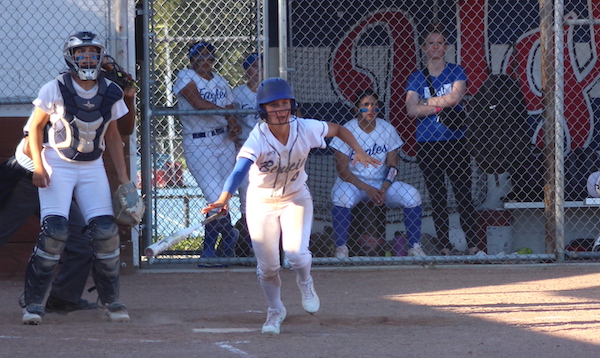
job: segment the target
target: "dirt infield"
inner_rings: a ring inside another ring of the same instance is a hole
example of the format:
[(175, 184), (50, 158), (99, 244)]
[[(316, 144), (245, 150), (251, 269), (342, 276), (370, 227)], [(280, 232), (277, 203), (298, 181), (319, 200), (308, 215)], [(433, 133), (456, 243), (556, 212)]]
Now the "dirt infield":
[[(438, 267), (362, 268), (348, 270), (314, 269), (314, 278), (322, 303), (320, 312), (313, 316), (303, 313), (293, 271), (282, 271), (284, 301), (288, 310), (288, 318), (283, 322), (281, 335), (272, 337), (261, 335), (260, 329), (265, 317), (266, 306), (253, 269), (197, 270), (161, 272), (145, 270), (122, 277), (122, 299), (129, 307), (132, 322), (116, 324), (104, 321), (100, 310), (73, 312), (67, 315), (47, 314), (41, 326), (25, 326), (20, 323), (21, 313), (17, 303), (23, 284), (21, 280), (5, 279), (0, 281), (0, 357), (212, 357), (553, 357), (592, 357), (600, 355), (600, 276), (598, 265), (556, 266), (514, 266), (455, 265)], [(92, 299), (96, 296), (86, 293), (86, 298)]]

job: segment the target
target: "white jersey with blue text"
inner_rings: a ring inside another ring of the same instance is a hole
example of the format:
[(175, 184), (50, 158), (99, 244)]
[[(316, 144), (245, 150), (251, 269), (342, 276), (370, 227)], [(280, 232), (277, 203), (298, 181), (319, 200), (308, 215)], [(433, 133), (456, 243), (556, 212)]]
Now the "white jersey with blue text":
[[(222, 77), (216, 73), (212, 73), (213, 77), (211, 80), (207, 80), (198, 75), (193, 69), (182, 69), (178, 74), (173, 90), (178, 100), (178, 108), (181, 110), (195, 110), (192, 104), (183, 97), (180, 92), (192, 81), (196, 84), (199, 94), (203, 99), (220, 107), (225, 107), (233, 103), (233, 98), (231, 89), (227, 81)], [(221, 128), (226, 127), (228, 123), (225, 117), (220, 115), (181, 115), (180, 117), (183, 127), (182, 135), (201, 132), (209, 132)]]
[[(388, 122), (380, 118), (376, 118), (376, 125), (374, 130), (370, 133), (366, 133), (359, 127), (357, 119), (351, 120), (344, 125), (355, 137), (367, 154), (383, 163), (386, 163), (386, 157), (389, 152), (393, 151), (402, 146), (403, 142), (398, 134), (396, 129)], [(386, 174), (387, 167), (384, 164), (377, 167), (371, 166), (367, 167), (360, 163), (352, 165), (355, 153), (347, 144), (337, 137), (334, 137), (329, 145), (334, 149), (346, 155), (350, 158), (350, 171), (363, 181), (372, 180), (383, 180)]]
[(327, 122), (311, 119), (296, 118), (292, 117), (290, 124), (290, 132), (288, 140), (285, 145), (275, 138), (269, 129), (267, 123), (259, 123), (253, 130), (238, 154), (238, 158), (248, 158), (254, 162), (249, 172), (249, 187), (248, 192), (260, 193), (259, 195), (265, 197), (276, 197), (292, 195), (304, 188), (307, 177), (305, 166), (308, 155), (312, 148), (326, 148), (325, 137), (328, 133), (329, 129)]

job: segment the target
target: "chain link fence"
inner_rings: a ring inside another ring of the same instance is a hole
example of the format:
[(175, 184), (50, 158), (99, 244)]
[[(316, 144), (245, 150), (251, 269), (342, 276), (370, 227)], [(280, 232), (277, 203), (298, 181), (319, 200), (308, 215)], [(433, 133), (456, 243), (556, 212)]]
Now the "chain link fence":
[[(599, 200), (587, 197), (587, 176), (600, 167), (595, 121), (600, 115), (600, 97), (598, 52), (600, 7), (592, 1), (564, 1), (565, 23), (558, 33), (563, 41), (545, 43), (554, 26), (544, 1), (423, 1), (321, 2), (289, 1), (287, 63), (278, 65), (293, 86), (302, 116), (360, 127), (373, 105), (355, 101), (359, 92), (372, 89), (378, 109), (377, 117), (393, 126), (404, 143), (399, 148), (372, 134), (364, 149), (384, 153), (383, 159), (399, 171), (392, 181), (410, 185), (384, 192), (389, 205), (374, 204), (387, 170), (353, 185), (339, 185), (339, 163), (345, 159), (331, 147), (311, 153), (306, 169), (315, 206), (315, 217), (311, 245), (315, 264), (332, 265), (453, 263), (466, 262), (503, 263), (530, 263), (581, 260), (596, 261), (599, 256), (592, 249), (600, 231), (597, 221)], [(180, 124), (195, 116), (234, 115), (239, 119), (251, 113), (241, 99), (213, 103), (232, 109), (199, 112), (181, 104), (181, 72), (190, 68), (189, 49), (196, 42), (209, 43), (200, 54), (232, 90), (248, 81), (244, 62), (251, 53), (262, 53), (264, 39), (276, 25), (277, 14), (271, 11), (266, 29), (262, 27), (266, 9), (254, 1), (222, 2), (217, 0), (184, 2), (151, 1), (150, 44), (151, 135), (153, 224), (150, 241), (155, 242), (176, 231), (201, 222), (200, 211), (209, 195), (202, 190), (221, 192), (217, 171), (231, 167), (230, 158), (223, 157), (214, 165), (206, 155), (230, 145), (221, 141), (223, 118), (213, 127), (194, 127)], [(230, 221), (241, 233), (233, 253), (228, 249), (229, 234), (221, 234), (207, 245), (202, 227), (192, 237), (154, 259), (150, 263), (193, 261), (203, 265), (254, 264), (242, 215), (241, 201), (235, 197)], [(462, 125), (451, 131), (446, 112), (453, 107), (467, 114)], [(186, 147), (185, 137), (216, 138), (201, 148)], [(413, 228), (418, 211), (423, 213), (420, 233)], [(216, 189), (203, 181), (207, 175), (215, 180)], [(557, 80), (557, 98), (551, 94)], [(427, 66), (430, 77), (421, 71)]]
[(0, 8), (2, 23), (0, 27), (0, 44), (4, 50), (0, 53), (0, 103), (9, 109), (13, 106), (31, 103), (42, 85), (54, 78), (63, 70), (67, 68), (62, 51), (65, 40), (71, 34), (84, 29), (100, 35), (106, 42), (107, 52), (115, 56), (114, 38), (109, 30), (115, 20), (109, 15), (114, 1), (106, 0), (93, 2), (77, 2), (76, 6), (72, 2), (58, 1), (36, 1), (32, 3), (1, 1)]
[[(150, 68), (150, 96), (153, 113), (148, 142), (151, 147), (152, 214), (151, 241), (155, 242), (175, 232), (200, 223), (204, 218), (199, 212), (208, 202), (216, 200), (228, 173), (234, 167), (235, 151), (240, 145), (226, 138), (227, 118), (234, 116), (256, 122), (253, 110), (247, 107), (254, 99), (245, 97), (249, 82), (260, 82), (262, 58), (256, 54), (261, 53), (262, 7), (256, 0), (247, 0), (234, 2), (217, 0), (181, 2), (163, 0), (149, 2), (151, 14), (149, 26)], [(208, 234), (213, 240), (207, 240), (203, 225), (186, 240), (152, 262), (170, 262), (175, 256), (179, 262), (183, 259), (204, 260), (206, 264), (217, 264), (223, 259), (238, 257), (237, 262), (242, 262), (250, 256), (250, 244), (241, 215), (241, 201), (236, 197), (232, 200), (231, 217), (220, 220), (216, 234)], [(237, 247), (231, 245), (226, 248), (222, 245), (234, 239), (222, 234), (220, 226), (226, 221), (227, 233), (232, 233), (231, 223), (241, 232)], [(185, 93), (190, 82), (197, 83), (196, 96), (206, 110), (200, 113)], [(141, 180), (142, 164), (140, 152), (138, 171)], [(202, 76), (192, 75), (194, 71), (202, 72)]]

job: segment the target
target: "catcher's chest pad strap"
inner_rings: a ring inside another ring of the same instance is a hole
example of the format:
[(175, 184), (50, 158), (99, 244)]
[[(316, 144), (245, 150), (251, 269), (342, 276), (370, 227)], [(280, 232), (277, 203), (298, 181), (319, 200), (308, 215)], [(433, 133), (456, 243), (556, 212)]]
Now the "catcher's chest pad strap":
[(92, 99), (85, 99), (79, 96), (74, 88), (72, 76), (68, 73), (60, 76), (57, 79), (65, 107), (65, 111), (62, 122), (64, 126), (68, 126), (71, 131), (63, 130), (55, 131), (55, 142), (62, 157), (67, 160), (76, 161), (91, 161), (99, 158), (104, 150), (103, 141), (106, 126), (110, 119), (112, 106), (123, 96), (123, 92), (116, 84), (101, 77), (98, 78), (98, 92)]

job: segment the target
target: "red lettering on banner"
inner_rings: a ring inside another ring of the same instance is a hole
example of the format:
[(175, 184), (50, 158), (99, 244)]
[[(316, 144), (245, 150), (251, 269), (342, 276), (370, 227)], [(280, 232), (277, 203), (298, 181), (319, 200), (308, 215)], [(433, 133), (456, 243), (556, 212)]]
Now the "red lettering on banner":
[[(409, 156), (415, 156), (415, 140), (416, 121), (407, 119), (405, 105), (405, 86), (409, 75), (417, 69), (417, 54), (414, 36), (415, 32), (414, 27), (402, 11), (385, 11), (371, 14), (359, 21), (342, 39), (340, 43), (333, 52), (332, 61), (332, 82), (339, 96), (353, 105), (355, 93), (361, 89), (371, 88), (377, 92), (385, 107), (390, 121), (397, 129), (405, 144), (403, 148)], [(357, 64), (357, 47), (362, 35), (375, 25), (380, 25), (388, 31), (389, 41), (391, 45), (390, 52), (389, 71), (384, 83), (377, 83), (374, 73), (380, 70), (362, 67)]]
[(485, 16), (486, 0), (472, 0), (470, 1), (459, 1), (459, 10), (461, 47), (458, 51), (461, 55), (458, 62), (464, 67), (467, 73), (468, 83), (467, 92), (471, 94), (475, 93), (487, 78), (488, 70), (488, 64), (486, 58), (486, 42)]
[[(410, 156), (415, 156), (416, 141), (415, 137), (416, 121), (408, 119), (404, 102), (406, 81), (410, 74), (418, 69), (419, 52), (415, 41), (415, 28), (406, 15), (400, 11), (383, 11), (370, 14), (358, 22), (341, 40), (338, 46), (333, 50), (331, 81), (341, 99), (353, 105), (355, 93), (360, 89), (371, 88), (377, 91), (384, 104), (390, 121), (398, 130), (405, 143), (403, 149)], [(566, 147), (572, 149), (586, 147), (593, 138), (594, 116), (587, 92), (600, 79), (600, 61), (596, 58), (600, 50), (600, 26), (593, 26), (591, 41), (596, 50), (591, 53), (592, 58), (587, 58), (588, 68), (578, 69), (572, 34), (573, 27), (565, 26), (564, 99), (565, 126), (569, 130), (565, 133)], [(490, 66), (488, 59), (492, 49), (486, 39), (487, 35), (485, 5), (487, 0), (474, 0), (472, 1), (459, 1), (460, 35), (460, 64), (465, 67), (469, 80), (468, 92), (474, 94), (487, 77), (487, 71)], [(516, 42), (512, 56), (516, 56), (517, 70), (529, 114), (539, 114), (542, 110), (540, 82), (539, 53), (539, 29), (525, 34)], [(363, 35), (371, 28), (379, 24), (388, 31), (390, 46), (388, 68), (385, 78), (376, 78), (375, 74), (382, 69), (368, 69), (365, 60), (360, 65), (357, 60), (358, 46)], [(600, 18), (600, 1), (591, 1), (592, 18)], [(538, 145), (543, 146), (543, 138), (540, 125), (535, 134)], [(505, 70), (509, 73), (513, 70), (509, 68)]]
[[(600, 62), (597, 58), (597, 53), (600, 49), (600, 37), (597, 28), (594, 32), (592, 46), (596, 47), (596, 51), (592, 51), (589, 63), (590, 68), (577, 68), (576, 55), (573, 39), (573, 26), (564, 26), (564, 41), (565, 45), (564, 56), (564, 127), (568, 130), (564, 133), (565, 143), (565, 149), (584, 148), (588, 146), (593, 137), (594, 115), (587, 93), (590, 87), (596, 83), (600, 74)], [(516, 53), (521, 87), (526, 99), (528, 111), (533, 114), (542, 113), (542, 94), (539, 65), (540, 61), (539, 57), (540, 53), (539, 30), (527, 35), (518, 41), (516, 45)], [(541, 122), (536, 129), (534, 136), (539, 147), (544, 147), (544, 141)]]

